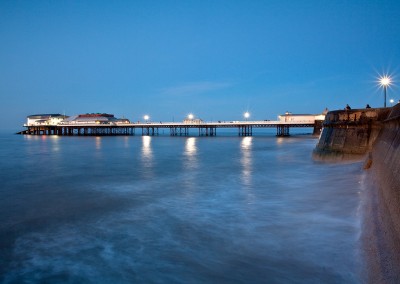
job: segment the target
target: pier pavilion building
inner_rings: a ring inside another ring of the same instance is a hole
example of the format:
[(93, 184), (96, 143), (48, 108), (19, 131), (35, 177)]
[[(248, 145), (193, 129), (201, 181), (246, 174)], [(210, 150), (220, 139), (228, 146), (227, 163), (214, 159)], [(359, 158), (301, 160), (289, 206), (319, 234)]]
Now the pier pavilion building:
[(69, 117), (64, 115), (58, 114), (34, 114), (36, 115), (31, 115), (27, 116), (27, 121), (25, 125), (25, 126), (29, 126), (48, 125), (57, 125), (62, 121), (67, 118)]
[(59, 125), (75, 125), (80, 124), (78, 125), (97, 124), (106, 124), (113, 125), (128, 124), (130, 123), (129, 119), (123, 118), (116, 118), (113, 114), (101, 113), (93, 113), (89, 114), (81, 114), (67, 118), (59, 123)]

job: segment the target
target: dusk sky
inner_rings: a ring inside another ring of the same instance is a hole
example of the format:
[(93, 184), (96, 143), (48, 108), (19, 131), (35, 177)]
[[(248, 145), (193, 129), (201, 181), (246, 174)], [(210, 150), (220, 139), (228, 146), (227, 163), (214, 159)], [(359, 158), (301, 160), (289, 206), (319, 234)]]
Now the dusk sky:
[(143, 120), (143, 115), (148, 114), (153, 121), (181, 121), (189, 112), (204, 120), (241, 120), (245, 111), (249, 111), (253, 120), (276, 119), (276, 115), (289, 111), (296, 113), (321, 113), (326, 106), (329, 110), (342, 109), (347, 103), (353, 108), (362, 108), (368, 103), (373, 107), (383, 107), (383, 93), (377, 82), (377, 77), (384, 73), (392, 74), (394, 83), (388, 90), (388, 99), (393, 98), (397, 102), (400, 98), (400, 1), (292, 1), (166, 1), (13, 1), (1, 0), (0, 5), (0, 68), (1, 128), (21, 130), (27, 115), (42, 113), (64, 113), (68, 115), (105, 112), (134, 121)]

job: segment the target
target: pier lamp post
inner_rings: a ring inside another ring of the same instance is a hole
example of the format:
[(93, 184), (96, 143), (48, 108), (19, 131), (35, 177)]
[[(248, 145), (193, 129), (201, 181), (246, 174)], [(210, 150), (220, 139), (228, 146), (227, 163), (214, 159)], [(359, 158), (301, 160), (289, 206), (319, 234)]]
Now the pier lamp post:
[(193, 114), (189, 114), (188, 117), (189, 120), (193, 120), (194, 116)]
[(385, 75), (386, 76), (381, 77), (380, 80), (380, 84), (383, 88), (384, 92), (384, 107), (386, 107), (386, 100), (387, 88), (391, 83), (391, 78)]
[(391, 106), (393, 106), (394, 102), (394, 99), (390, 99)]
[(245, 112), (244, 114), (244, 118), (246, 119), (246, 122), (250, 116), (250, 113), (249, 112)]
[(146, 123), (147, 123), (150, 117), (148, 116), (150, 115), (144, 115), (144, 117), (143, 117)]

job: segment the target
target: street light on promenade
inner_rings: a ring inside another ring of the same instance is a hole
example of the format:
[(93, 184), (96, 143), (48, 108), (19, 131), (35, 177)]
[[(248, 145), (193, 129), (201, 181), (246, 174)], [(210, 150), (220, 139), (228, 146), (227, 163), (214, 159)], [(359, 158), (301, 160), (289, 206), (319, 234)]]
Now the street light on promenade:
[(390, 99), (391, 106), (393, 106), (394, 102), (394, 99)]
[(144, 119), (146, 123), (147, 123), (150, 117), (148, 116), (150, 115), (144, 115)]
[(380, 77), (380, 81), (379, 81), (381, 86), (383, 87), (384, 91), (384, 107), (386, 107), (386, 99), (387, 91), (387, 87), (390, 86), (391, 82), (391, 78), (386, 75), (382, 77)]
[(193, 120), (194, 116), (193, 114), (189, 114), (188, 117), (189, 120)]
[(249, 112), (245, 112), (244, 114), (244, 118), (246, 119), (246, 122), (250, 116), (250, 113)]

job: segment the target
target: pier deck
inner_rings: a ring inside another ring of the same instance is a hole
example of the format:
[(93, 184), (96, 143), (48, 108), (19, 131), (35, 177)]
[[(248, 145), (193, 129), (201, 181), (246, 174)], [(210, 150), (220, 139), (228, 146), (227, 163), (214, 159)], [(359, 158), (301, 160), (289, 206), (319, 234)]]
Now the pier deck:
[(171, 136), (189, 136), (189, 129), (198, 129), (198, 136), (216, 136), (218, 128), (237, 128), (239, 136), (252, 136), (253, 132), (253, 128), (276, 128), (277, 132), (277, 136), (289, 136), (289, 130), (291, 127), (298, 128), (310, 127), (314, 128), (314, 133), (316, 133), (316, 128), (319, 124), (314, 121), (296, 122), (268, 121), (230, 121), (228, 122), (209, 122), (193, 123), (171, 122), (128, 123), (116, 124), (111, 123), (105, 124), (85, 124), (83, 123), (77, 124), (39, 125), (30, 126), (25, 124), (26, 130), (22, 134), (35, 135), (54, 135), (69, 136), (73, 135), (80, 136), (101, 136), (124, 135), (135, 135), (137, 131), (142, 135), (149, 135), (151, 136), (158, 135), (160, 129), (169, 129)]

